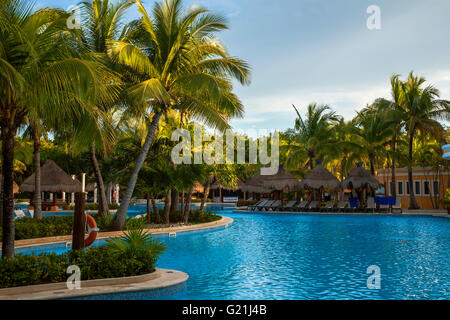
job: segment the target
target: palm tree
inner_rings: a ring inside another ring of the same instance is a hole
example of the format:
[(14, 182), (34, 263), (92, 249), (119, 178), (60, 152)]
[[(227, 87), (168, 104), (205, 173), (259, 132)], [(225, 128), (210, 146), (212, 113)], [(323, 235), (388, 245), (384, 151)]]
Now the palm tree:
[(440, 94), (438, 89), (431, 85), (424, 88), (422, 87), (426, 80), (422, 77), (415, 76), (411, 71), (406, 81), (401, 83), (401, 92), (399, 100), (399, 108), (402, 113), (404, 121), (404, 127), (407, 134), (408, 144), (408, 177), (410, 189), (410, 209), (418, 209), (419, 207), (415, 198), (413, 180), (412, 169), (414, 161), (413, 155), (414, 151), (414, 140), (418, 131), (424, 134), (428, 134), (439, 139), (442, 137), (443, 129), (438, 120), (449, 120), (450, 101), (439, 99)]
[(119, 209), (111, 225), (111, 230), (119, 230), (123, 229), (127, 214), (127, 210), (134, 190), (139, 171), (143, 164), (154, 138), (161, 116), (171, 109), (178, 109), (182, 107), (190, 112), (192, 116), (203, 120), (212, 127), (224, 130), (229, 127), (227, 118), (243, 115), (243, 107), (237, 96), (232, 93), (232, 77), (244, 84), (249, 83), (249, 66), (239, 59), (230, 57), (224, 48), (215, 38), (215, 33), (227, 28), (225, 19), (200, 8), (191, 10), (183, 15), (181, 0), (170, 0), (155, 4), (152, 19), (148, 14), (141, 2), (137, 0), (138, 10), (142, 16), (140, 20), (131, 23), (123, 41), (113, 41), (111, 53), (118, 62), (126, 65), (140, 75), (140, 80), (129, 88), (129, 97), (135, 102), (128, 106), (140, 116), (148, 111), (151, 120), (146, 139), (138, 158)]
[(314, 158), (316, 158), (327, 144), (329, 140), (332, 127), (340, 118), (331, 109), (328, 105), (317, 105), (316, 103), (312, 103), (307, 106), (306, 118), (302, 118), (297, 108), (293, 105), (294, 108), (297, 114), (294, 127), (296, 140), (297, 144), (293, 144), (292, 147), (297, 146), (296, 150), (292, 150), (291, 157), (298, 157), (298, 153), (306, 153), (308, 160), (307, 166), (309, 166), (311, 170), (314, 166)]
[(34, 120), (39, 119), (40, 115), (45, 114), (47, 119), (53, 123), (57, 118), (61, 121), (67, 121), (66, 114), (75, 113), (81, 108), (90, 113), (88, 100), (98, 95), (102, 96), (100, 77), (104, 77), (106, 72), (96, 61), (85, 60), (71, 48), (66, 31), (66, 23), (68, 15), (65, 11), (50, 9), (43, 9), (33, 13), (33, 5), (23, 0), (5, 0), (0, 3), (0, 68), (0, 119), (2, 147), (3, 197), (3, 222), (2, 257), (14, 257), (14, 236), (13, 171), (15, 139), (18, 128), (26, 122), (26, 118)]
[[(133, 0), (123, 0), (112, 2), (108, 0), (94, 0), (90, 2), (86, 1), (81, 3), (84, 16), (83, 26), (79, 32), (79, 36), (82, 43), (88, 51), (93, 52), (98, 59), (99, 57), (107, 67), (114, 68), (113, 63), (107, 54), (109, 41), (119, 40), (123, 26), (121, 20), (126, 10), (136, 2)], [(88, 132), (90, 138), (88, 142), (89, 148), (89, 152), (99, 192), (99, 214), (103, 216), (109, 215), (109, 209), (105, 192), (105, 187), (104, 182), (96, 154), (96, 146), (103, 148), (105, 143), (105, 134), (111, 133), (111, 130), (105, 130), (105, 122), (100, 119), (92, 119), (94, 123)], [(104, 104), (96, 106), (100, 109), (106, 112), (114, 106)]]

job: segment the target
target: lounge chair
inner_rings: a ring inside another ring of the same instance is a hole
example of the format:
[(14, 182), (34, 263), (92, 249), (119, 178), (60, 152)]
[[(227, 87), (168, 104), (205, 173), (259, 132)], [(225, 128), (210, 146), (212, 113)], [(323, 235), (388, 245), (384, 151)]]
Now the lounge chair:
[(392, 206), (392, 213), (396, 213), (394, 212), (397, 211), (401, 214), (402, 212), (401, 203), (401, 199), (398, 197), (396, 197), (395, 205)]
[(253, 211), (260, 211), (264, 208), (263, 207), (267, 205), (271, 200), (264, 200), (263, 202), (256, 206), (255, 207)]
[(344, 212), (346, 207), (346, 202), (344, 201), (339, 201), (339, 202), (336, 207), (332, 208), (331, 211), (334, 212)]
[(320, 208), (320, 212), (327, 212), (332, 211), (332, 210), (334, 206), (334, 201), (329, 201), (325, 204), (326, 205)]
[(299, 212), (302, 211), (306, 211), (308, 203), (310, 202), (306, 201), (303, 201), (298, 204), (298, 205), (293, 207), (293, 211)]
[(307, 208), (308, 212), (316, 212), (318, 209), (319, 203), (320, 202), (319, 201), (315, 201), (315, 200), (310, 202)]
[(260, 200), (260, 201), (253, 205), (248, 206), (247, 209), (251, 211), (255, 211), (256, 207), (257, 207), (265, 203), (266, 202), (268, 201), (266, 200)]
[(280, 207), (280, 211), (291, 211), (296, 203), (298, 201), (294, 200), (291, 200), (293, 201), (289, 201), (285, 206)]
[(280, 208), (281, 200), (275, 200), (270, 206), (266, 206), (265, 209), (268, 211), (276, 211)]
[(271, 207), (272, 203), (273, 205), (274, 200), (267, 200), (264, 204), (257, 207), (257, 211), (262, 211), (266, 210)]
[(15, 219), (24, 218), (26, 216), (24, 212), (22, 211), (24, 210), (14, 210), (15, 215)]

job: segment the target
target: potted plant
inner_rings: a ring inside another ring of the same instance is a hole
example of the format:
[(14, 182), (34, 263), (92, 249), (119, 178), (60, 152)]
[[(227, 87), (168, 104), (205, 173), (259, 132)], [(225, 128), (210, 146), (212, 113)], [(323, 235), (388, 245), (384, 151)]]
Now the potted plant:
[(448, 188), (445, 193), (443, 199), (441, 201), (442, 204), (447, 207), (448, 214), (450, 214), (450, 188)]

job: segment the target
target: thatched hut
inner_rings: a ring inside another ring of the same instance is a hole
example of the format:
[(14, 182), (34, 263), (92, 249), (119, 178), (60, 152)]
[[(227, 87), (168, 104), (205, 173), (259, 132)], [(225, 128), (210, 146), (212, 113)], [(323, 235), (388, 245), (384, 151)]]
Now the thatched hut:
[(283, 191), (288, 190), (286, 191), (299, 190), (300, 188), (300, 182), (298, 179), (288, 172), (281, 166), (280, 166), (277, 174), (264, 176), (263, 186), (271, 189), (279, 191)]
[(377, 178), (374, 176), (362, 166), (362, 163), (358, 163), (356, 167), (352, 169), (346, 179), (343, 181), (342, 186), (347, 189), (351, 189), (368, 188), (374, 190), (378, 189), (381, 185)]
[(261, 175), (260, 170), (259, 170), (248, 180), (247, 180), (241, 188), (241, 191), (246, 192), (262, 194), (270, 193), (274, 191), (275, 190), (269, 187), (265, 186), (264, 185), (264, 177), (266, 176)]
[[(42, 192), (46, 192), (53, 193), (53, 202), (48, 204), (43, 201), (43, 207), (50, 207), (50, 210), (54, 210), (57, 205), (56, 198), (56, 194), (60, 192), (66, 192), (70, 193), (77, 192), (81, 192), (82, 188), (81, 183), (76, 179), (72, 179), (72, 177), (62, 170), (55, 162), (51, 160), (47, 160), (45, 164), (41, 168), (41, 185), (40, 187)], [(34, 192), (35, 188), (35, 175), (34, 173), (30, 176), (20, 185), (19, 190), (22, 192)]]
[(306, 174), (304, 178), (300, 183), (300, 188), (319, 191), (319, 194), (321, 194), (323, 190), (337, 191), (341, 189), (341, 184), (339, 180), (330, 172), (323, 166), (320, 160), (318, 160), (315, 167), (311, 171)]

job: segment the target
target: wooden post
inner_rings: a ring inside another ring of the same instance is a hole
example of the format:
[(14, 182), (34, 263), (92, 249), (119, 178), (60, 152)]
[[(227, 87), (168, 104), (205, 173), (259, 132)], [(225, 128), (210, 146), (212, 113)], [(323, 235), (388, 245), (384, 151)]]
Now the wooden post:
[(72, 246), (72, 250), (80, 250), (84, 248), (85, 226), (85, 222), (86, 220), (84, 211), (85, 207), (85, 192), (76, 192), (75, 195), (75, 204), (74, 221), (73, 225)]

